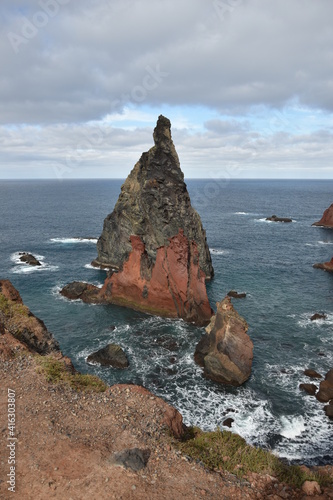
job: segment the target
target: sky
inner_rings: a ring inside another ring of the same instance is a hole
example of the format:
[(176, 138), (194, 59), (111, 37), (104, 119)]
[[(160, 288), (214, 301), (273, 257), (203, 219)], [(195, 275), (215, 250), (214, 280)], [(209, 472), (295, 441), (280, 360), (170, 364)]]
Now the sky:
[(153, 145), (152, 133), (159, 114), (167, 116), (172, 122), (172, 136), (186, 178), (262, 178), (333, 179), (333, 0), (79, 0), (0, 0), (0, 179), (73, 178), (125, 178), (141, 155)]

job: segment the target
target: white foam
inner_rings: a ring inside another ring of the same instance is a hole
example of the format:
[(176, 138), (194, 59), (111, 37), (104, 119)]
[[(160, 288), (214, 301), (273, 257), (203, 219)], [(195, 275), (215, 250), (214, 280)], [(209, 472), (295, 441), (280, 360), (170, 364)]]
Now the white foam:
[(316, 328), (328, 325), (332, 326), (333, 324), (333, 313), (326, 313), (325, 311), (326, 317), (326, 318), (311, 321), (311, 316), (317, 312), (313, 311), (309, 313), (304, 313), (300, 315), (300, 319), (296, 323), (303, 328), (307, 328), (309, 327)]
[(98, 240), (97, 238), (93, 238), (75, 237), (68, 237), (66, 238), (52, 238), (51, 237), (50, 242), (55, 243), (67, 244), (84, 243), (91, 243), (96, 244)]
[(228, 250), (218, 249), (210, 248), (210, 252), (215, 255), (225, 255), (229, 253), (229, 251)]
[(235, 215), (252, 215), (250, 213), (246, 212), (235, 212)]
[(99, 269), (93, 266), (89, 263), (87, 265), (86, 263), (84, 267), (88, 269), (91, 269), (95, 270)]
[(15, 265), (11, 272), (14, 274), (26, 274), (35, 272), (46, 271), (51, 271), (53, 272), (58, 270), (60, 266), (51, 265), (44, 262), (45, 256), (41, 255), (34, 254), (35, 258), (40, 262), (41, 266), (34, 266), (20, 260), (23, 253), (31, 253), (29, 252), (25, 252), (21, 251), (13, 253), (10, 257), (11, 260)]
[(333, 242), (323, 241), (318, 241), (318, 244), (323, 245), (333, 245)]
[(284, 437), (288, 439), (294, 439), (302, 434), (306, 430), (304, 418), (301, 416), (295, 416), (291, 417), (291, 416), (285, 417), (287, 416), (281, 416), (280, 420), (281, 426), (280, 434)]

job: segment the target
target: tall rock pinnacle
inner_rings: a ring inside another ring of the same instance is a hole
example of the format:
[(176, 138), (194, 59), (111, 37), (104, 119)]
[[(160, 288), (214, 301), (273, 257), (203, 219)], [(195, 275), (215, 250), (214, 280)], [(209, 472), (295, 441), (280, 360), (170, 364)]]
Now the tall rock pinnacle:
[(121, 193), (112, 213), (106, 217), (102, 233), (97, 244), (98, 256), (93, 264), (122, 269), (132, 251), (131, 236), (139, 236), (144, 244), (146, 255), (149, 262), (147, 269), (152, 268), (155, 263), (158, 249), (169, 244), (169, 240), (178, 234), (180, 229), (189, 242), (194, 241), (198, 250), (199, 260), (199, 267), (206, 279), (212, 278), (214, 273), (210, 254), (200, 217), (192, 206), (180, 166), (179, 159), (171, 135), (171, 125), (170, 120), (161, 115), (158, 119), (153, 136), (155, 145), (147, 152), (143, 153), (124, 183), (121, 189)]

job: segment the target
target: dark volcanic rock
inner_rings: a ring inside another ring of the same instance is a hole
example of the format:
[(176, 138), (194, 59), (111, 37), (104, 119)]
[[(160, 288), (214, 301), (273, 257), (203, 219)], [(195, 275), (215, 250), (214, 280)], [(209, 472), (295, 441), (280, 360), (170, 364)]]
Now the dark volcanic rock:
[(308, 376), (308, 377), (317, 379), (324, 378), (318, 372), (312, 369), (307, 369), (305, 370), (304, 371), (304, 375)]
[(269, 221), (278, 222), (291, 223), (292, 221), (292, 219), (290, 218), (284, 218), (278, 217), (275, 215), (270, 216), (272, 217), (268, 217), (265, 219)]
[(231, 428), (232, 426), (232, 422), (233, 424), (234, 420), (233, 418), (227, 418), (227, 419), (223, 421), (223, 426), (224, 426)]
[(90, 303), (100, 302), (97, 296), (100, 291), (99, 287), (83, 282), (72, 282), (64, 287), (60, 292), (63, 296), (71, 300), (76, 300), (80, 299), (84, 301)]
[(136, 472), (145, 468), (148, 462), (151, 453), (149, 449), (144, 449), (135, 448), (131, 449), (125, 449), (119, 452), (114, 453), (109, 459), (109, 463), (111, 464), (125, 467), (126, 469), (130, 469)]
[(6, 330), (18, 340), (32, 351), (43, 355), (48, 354), (54, 351), (59, 351), (59, 345), (42, 321), (32, 314), (29, 308), (24, 305), (19, 293), (8, 280), (0, 280), (0, 324), (2, 324), (3, 332)]
[(41, 263), (31, 254), (23, 252), (23, 253), (18, 254), (20, 255), (20, 261), (28, 264), (34, 266), (41, 266)]
[(171, 137), (171, 124), (167, 118), (160, 116), (153, 134), (155, 144), (149, 151), (143, 154), (129, 175), (121, 189), (121, 193), (112, 213), (106, 217), (102, 234), (97, 243), (98, 256), (94, 263), (98, 265), (102, 265), (121, 269), (125, 261), (127, 261), (132, 249), (130, 238), (133, 235), (140, 237), (144, 245), (150, 267), (155, 263), (158, 249), (163, 246), (167, 246), (170, 238), (174, 237), (182, 229), (187, 239), (196, 243), (198, 250), (200, 267), (208, 279), (213, 276), (213, 268), (205, 233), (198, 213), (193, 209), (180, 166), (179, 159)]
[(230, 297), (240, 299), (240, 298), (244, 298), (246, 297), (246, 293), (242, 292), (243, 293), (238, 293), (238, 292), (234, 290), (230, 290), (227, 295)]
[(301, 383), (299, 387), (300, 389), (305, 391), (307, 394), (311, 395), (315, 395), (318, 389), (318, 388), (315, 384)]
[(234, 309), (231, 303), (231, 299), (227, 296), (224, 300), (217, 304), (217, 312), (206, 329), (206, 333), (197, 344), (194, 356), (195, 361), (200, 365), (204, 367), (204, 376), (223, 384), (240, 385), (246, 381), (250, 376), (253, 356), (253, 344), (247, 333), (248, 326), (246, 322)]
[(319, 221), (312, 224), (314, 226), (321, 226), (331, 228), (333, 228), (333, 204), (331, 204), (329, 208), (325, 210), (322, 217)]
[(326, 319), (326, 314), (319, 313), (315, 313), (315, 314), (311, 316), (310, 320), (313, 321), (321, 319)]
[(128, 367), (129, 363), (127, 357), (125, 353), (121, 347), (115, 344), (110, 344), (105, 347), (101, 349), (96, 352), (89, 355), (86, 362), (96, 362), (104, 366), (110, 366), (123, 369)]

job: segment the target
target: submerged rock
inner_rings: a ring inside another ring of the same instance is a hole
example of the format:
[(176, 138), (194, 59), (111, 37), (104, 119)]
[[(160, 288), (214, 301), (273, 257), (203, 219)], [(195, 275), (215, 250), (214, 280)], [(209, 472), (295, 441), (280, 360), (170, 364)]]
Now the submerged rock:
[(320, 221), (313, 223), (312, 226), (320, 226), (324, 227), (333, 228), (333, 204), (331, 204), (330, 207), (325, 210), (321, 219), (320, 220)]
[(307, 394), (311, 395), (315, 395), (318, 389), (318, 388), (315, 384), (301, 383), (299, 387), (300, 389), (305, 391)]
[(323, 378), (321, 374), (320, 374), (316, 371), (312, 369), (305, 369), (304, 371), (304, 375), (308, 376), (309, 378), (313, 378), (318, 379)]
[(253, 344), (250, 338), (247, 334), (248, 326), (246, 322), (235, 310), (232, 305), (230, 297), (226, 297), (219, 303), (217, 303), (217, 312), (206, 329), (206, 333), (199, 342), (196, 347), (194, 358), (199, 365), (204, 367), (204, 376), (220, 383), (238, 386), (245, 382), (249, 377), (251, 373), (253, 354)]
[(315, 313), (315, 314), (311, 316), (310, 320), (313, 321), (321, 319), (326, 319), (326, 314), (320, 313)]
[(122, 348), (118, 345), (114, 344), (108, 344), (108, 345), (94, 353), (90, 354), (87, 359), (87, 362), (95, 362), (100, 364), (103, 366), (111, 366), (117, 368), (123, 369), (128, 367), (129, 363), (126, 355)]
[(238, 293), (238, 292), (234, 290), (230, 290), (227, 295), (230, 297), (239, 299), (244, 298), (246, 298), (246, 293), (244, 292)]
[(98, 294), (101, 290), (95, 286), (85, 282), (79, 282), (75, 281), (65, 286), (59, 293), (70, 300), (76, 300), (80, 299), (86, 302), (90, 303), (99, 302), (98, 298)]
[(98, 256), (94, 264), (117, 268), (121, 268), (128, 259), (132, 251), (131, 239), (133, 235), (140, 237), (144, 245), (151, 269), (156, 261), (158, 249), (169, 245), (169, 238), (175, 237), (181, 228), (189, 242), (195, 241), (198, 251), (199, 265), (206, 278), (211, 279), (214, 273), (210, 254), (200, 217), (192, 206), (181, 169), (178, 156), (171, 137), (171, 124), (169, 120), (161, 115), (158, 119), (153, 135), (155, 145), (147, 152), (143, 153), (124, 183), (121, 189), (121, 193), (112, 213), (106, 217), (102, 233), (97, 244)]
[(265, 219), (269, 221), (278, 222), (291, 223), (292, 221), (292, 219), (290, 218), (279, 217), (275, 215), (270, 216), (272, 217), (268, 217)]
[(33, 266), (41, 266), (41, 262), (36, 259), (33, 255), (28, 253), (23, 252), (18, 255), (20, 255), (19, 259), (20, 261), (30, 265)]

